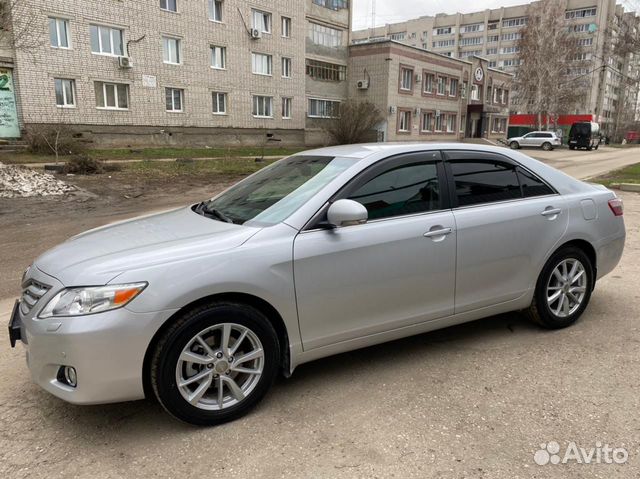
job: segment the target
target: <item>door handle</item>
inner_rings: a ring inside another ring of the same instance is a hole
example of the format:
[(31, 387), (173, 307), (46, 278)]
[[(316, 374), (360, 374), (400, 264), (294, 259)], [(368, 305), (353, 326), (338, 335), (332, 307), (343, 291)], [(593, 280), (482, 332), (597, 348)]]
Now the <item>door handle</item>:
[(562, 210), (559, 208), (553, 208), (549, 207), (542, 212), (541, 215), (546, 217), (547, 216), (554, 216), (560, 214)]
[(440, 228), (435, 230), (431, 230), (423, 234), (425, 235), (422, 236), (429, 238), (440, 236), (444, 236), (450, 234), (452, 231), (452, 227), (447, 227), (449, 228)]

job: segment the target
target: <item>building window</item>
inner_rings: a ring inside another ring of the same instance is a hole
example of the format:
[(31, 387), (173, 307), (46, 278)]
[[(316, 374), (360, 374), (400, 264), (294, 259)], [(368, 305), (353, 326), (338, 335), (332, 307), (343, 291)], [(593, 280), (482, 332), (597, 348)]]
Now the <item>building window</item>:
[(589, 17), (596, 16), (596, 8), (586, 8), (588, 9), (583, 9), (568, 11), (564, 14), (566, 19), (576, 19)]
[(497, 47), (493, 47), (491, 48), (487, 48), (486, 53), (488, 55), (495, 55), (499, 52), (498, 51)]
[(59, 79), (57, 78), (53, 81), (55, 82), (55, 86), (56, 106), (63, 108), (71, 108), (75, 107), (75, 80), (71, 79)]
[(177, 12), (177, 0), (160, 0), (160, 9), (166, 11), (173, 12)]
[(124, 56), (123, 43), (123, 30), (111, 27), (99, 25), (90, 25), (90, 39), (92, 52), (94, 53), (107, 55), (120, 56)]
[(455, 46), (455, 39), (449, 39), (445, 40), (433, 41), (433, 48), (437, 48), (450, 47)]
[(292, 117), (292, 98), (284, 97), (286, 98), (282, 98), (282, 118), (285, 119), (291, 119)]
[(434, 130), (437, 132), (441, 132), (443, 128), (443, 116), (445, 116), (441, 114), (437, 114), (435, 117), (435, 123)]
[(425, 74), (424, 75), (424, 80), (423, 89), (424, 93), (432, 94), (434, 91), (435, 76), (433, 74), (427, 73)]
[(466, 99), (467, 95), (468, 83), (467, 81), (463, 81), (461, 91), (461, 97), (462, 99)]
[(173, 64), (181, 64), (181, 41), (178, 39), (170, 37), (162, 37), (163, 45), (163, 59), (164, 63)]
[(473, 100), (477, 101), (480, 100), (479, 89), (478, 85), (476, 84), (472, 84), (471, 88), (471, 92), (470, 99)]
[(271, 13), (253, 9), (252, 11), (253, 21), (253, 28), (258, 30), (263, 33), (271, 33), (272, 17)]
[(306, 62), (306, 74), (316, 80), (331, 81), (335, 82), (344, 81), (346, 78), (346, 66), (313, 60), (307, 59)]
[(456, 97), (458, 93), (458, 79), (451, 78), (449, 84), (449, 96), (454, 97)]
[(483, 37), (466, 37), (468, 38), (464, 38), (460, 39), (459, 44), (460, 46), (481, 45), (483, 42)]
[(397, 33), (393, 33), (389, 35), (390, 39), (390, 40), (399, 41), (403, 41), (405, 38), (405, 32), (399, 32)]
[(522, 26), (526, 25), (527, 21), (527, 17), (521, 17), (519, 18), (515, 18), (507, 19), (503, 20), (502, 25), (503, 28), (509, 28)]
[(223, 0), (208, 0), (208, 4), (209, 20), (216, 22), (223, 22)]
[(492, 132), (495, 133), (503, 133), (506, 131), (506, 127), (507, 119), (505, 118), (495, 118), (493, 119), (492, 128)]
[(487, 37), (487, 43), (494, 43), (499, 41), (499, 35), (491, 35)]
[(448, 26), (450, 27), (444, 27), (438, 28), (434, 30), (434, 35), (446, 35), (454, 33), (454, 27)]
[(521, 33), (519, 32), (514, 32), (512, 33), (502, 34), (501, 39), (503, 41), (511, 41), (520, 40), (521, 38)]
[(70, 48), (69, 22), (67, 19), (55, 18), (49, 18), (50, 43), (53, 48)]
[(282, 57), (282, 77), (285, 78), (291, 78), (292, 72), (292, 58)]
[(313, 0), (313, 3), (320, 6), (334, 10), (344, 9), (348, 8), (349, 3), (348, 0)]
[(400, 110), (398, 113), (398, 132), (405, 133), (410, 133), (411, 123), (411, 111), (405, 110)]
[(466, 116), (462, 114), (461, 119), (459, 131), (464, 134), (465, 130), (466, 122)]
[(421, 124), (421, 131), (424, 132), (428, 132), (432, 131), (433, 127), (433, 121), (434, 117), (433, 112), (424, 112), (422, 113)]
[(120, 83), (95, 82), (94, 84), (96, 99), (96, 107), (102, 109), (125, 110), (129, 109), (129, 85)]
[(183, 112), (183, 104), (184, 90), (175, 88), (165, 88), (166, 110), (168, 112)]
[(291, 18), (282, 16), (281, 21), (281, 28), (282, 32), (281, 33), (284, 38), (291, 38), (292, 22)]
[(405, 68), (400, 68), (400, 89), (406, 91), (411, 91), (413, 88), (413, 69)]
[(484, 30), (484, 24), (474, 24), (470, 25), (465, 25), (461, 26), (460, 31), (460, 33), (480, 32)]
[(215, 69), (226, 69), (226, 56), (227, 51), (226, 47), (218, 46), (211, 46), (211, 67)]
[(261, 118), (273, 118), (273, 97), (265, 96), (253, 96), (253, 116)]
[(223, 92), (212, 92), (212, 99), (213, 105), (212, 110), (213, 114), (220, 115), (225, 115), (227, 112), (227, 93)]
[(447, 132), (450, 133), (454, 133), (456, 130), (456, 125), (457, 115), (453, 114), (449, 114), (448, 116), (447, 114)]
[(259, 53), (252, 53), (252, 71), (254, 74), (267, 75), (272, 75), (272, 55), (263, 54)]
[(308, 116), (314, 118), (337, 118), (339, 115), (339, 110), (340, 102), (336, 101), (320, 99), (309, 99), (309, 107)]
[(440, 95), (445, 95), (446, 91), (446, 85), (447, 81), (445, 77), (439, 76), (437, 80), (437, 94)]
[(338, 47), (342, 45), (342, 30), (340, 30), (325, 26), (310, 22), (309, 25), (308, 37), (314, 44), (329, 47)]

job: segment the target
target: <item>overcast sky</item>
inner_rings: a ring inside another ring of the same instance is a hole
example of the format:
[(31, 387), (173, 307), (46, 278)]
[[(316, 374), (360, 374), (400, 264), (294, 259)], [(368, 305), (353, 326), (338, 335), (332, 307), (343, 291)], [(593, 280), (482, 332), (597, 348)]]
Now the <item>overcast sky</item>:
[[(438, 13), (467, 13), (487, 9), (529, 3), (526, 0), (409, 0), (377, 0), (376, 15), (376, 24), (381, 25), (398, 22), (423, 15), (434, 15)], [(371, 26), (371, 10), (372, 0), (352, 0), (354, 29), (366, 28)]]

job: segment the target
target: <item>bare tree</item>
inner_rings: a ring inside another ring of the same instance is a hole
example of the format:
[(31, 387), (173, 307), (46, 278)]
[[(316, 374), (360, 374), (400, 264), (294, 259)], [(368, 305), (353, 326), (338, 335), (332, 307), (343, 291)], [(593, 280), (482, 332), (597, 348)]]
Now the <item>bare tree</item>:
[(532, 113), (537, 115), (537, 127), (542, 128), (547, 118), (556, 118), (559, 114), (572, 110), (578, 99), (586, 94), (587, 88), (586, 78), (581, 75), (579, 68), (588, 64), (578, 45), (576, 37), (565, 18), (566, 0), (541, 0), (528, 8), (527, 24), (521, 31), (521, 38), (518, 43), (520, 63), (514, 81), (515, 93), (517, 97), (516, 104)]
[(43, 26), (38, 15), (27, 14), (26, 4), (27, 0), (0, 0), (0, 45), (11, 45), (15, 50), (30, 51), (41, 46), (44, 43)]
[(339, 108), (334, 112), (335, 118), (328, 120), (324, 129), (337, 144), (347, 144), (360, 143), (366, 141), (378, 124), (382, 122), (383, 116), (380, 110), (373, 103), (366, 101), (362, 102), (350, 100), (340, 104)]

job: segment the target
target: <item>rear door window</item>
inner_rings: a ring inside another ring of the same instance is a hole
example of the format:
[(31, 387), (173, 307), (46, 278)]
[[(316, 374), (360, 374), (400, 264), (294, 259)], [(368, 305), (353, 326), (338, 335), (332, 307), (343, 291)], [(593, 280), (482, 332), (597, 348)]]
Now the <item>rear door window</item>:
[(523, 197), (515, 167), (507, 163), (488, 160), (453, 160), (449, 161), (454, 180), (458, 206), (467, 206), (516, 199)]
[(519, 167), (518, 166), (517, 171), (524, 198), (554, 194), (554, 191), (542, 180), (532, 173)]

